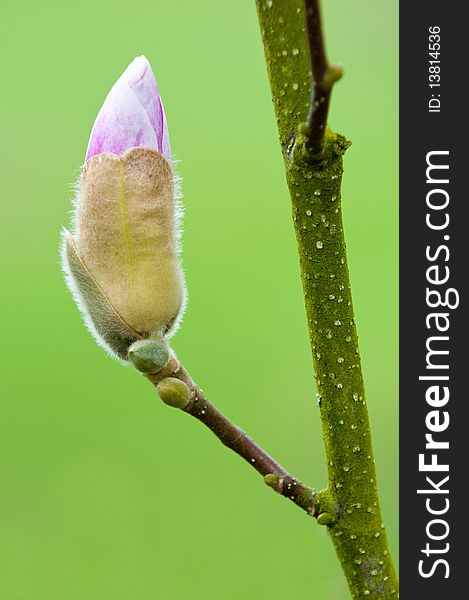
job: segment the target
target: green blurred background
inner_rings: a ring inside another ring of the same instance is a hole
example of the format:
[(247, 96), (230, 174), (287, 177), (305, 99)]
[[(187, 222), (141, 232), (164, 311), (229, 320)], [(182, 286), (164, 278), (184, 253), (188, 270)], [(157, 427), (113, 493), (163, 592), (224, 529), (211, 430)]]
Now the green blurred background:
[[(111, 86), (134, 56), (145, 53), (156, 72), (168, 117), (173, 151), (179, 160), (185, 198), (184, 257), (190, 300), (183, 326), (174, 339), (175, 349), (211, 399), (297, 476), (319, 488), (326, 484), (320, 421), (317, 413), (295, 243), (255, 9), (254, 1), (50, 1), (3, 0), (0, 9), (2, 94), (0, 98), (2, 210), (2, 363), (0, 417), (0, 600), (150, 600), (320, 597), (340, 600), (348, 597), (345, 582), (326, 531), (264, 486), (258, 475), (195, 421), (161, 404), (150, 385), (133, 371), (109, 359), (89, 336), (63, 283), (58, 256), (60, 227), (69, 223), (72, 193), (94, 118)], [(397, 288), (397, 3), (384, 0), (323, 1), (330, 57), (345, 64), (346, 75), (333, 94), (331, 125), (354, 141), (345, 163), (344, 214), (354, 295), (384, 515), (395, 557), (397, 553), (398, 501)]]

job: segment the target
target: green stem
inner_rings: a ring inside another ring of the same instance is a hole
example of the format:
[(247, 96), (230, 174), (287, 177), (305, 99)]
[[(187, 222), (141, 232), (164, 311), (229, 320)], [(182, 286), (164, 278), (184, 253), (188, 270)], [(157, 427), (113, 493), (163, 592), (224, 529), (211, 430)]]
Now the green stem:
[(398, 597), (398, 583), (381, 517), (369, 423), (353, 308), (341, 211), (342, 156), (349, 144), (344, 137), (327, 129), (319, 161), (318, 153), (306, 148), (298, 128), (308, 115), (311, 81), (303, 2), (298, 0), (256, 0), (273, 100), (283, 153), (300, 259), (300, 265), (317, 388), (321, 398), (320, 408), (329, 480), (327, 489), (318, 495), (319, 505), (333, 505), (334, 514), (317, 520), (327, 524), (353, 598), (376, 599), (394, 599)]

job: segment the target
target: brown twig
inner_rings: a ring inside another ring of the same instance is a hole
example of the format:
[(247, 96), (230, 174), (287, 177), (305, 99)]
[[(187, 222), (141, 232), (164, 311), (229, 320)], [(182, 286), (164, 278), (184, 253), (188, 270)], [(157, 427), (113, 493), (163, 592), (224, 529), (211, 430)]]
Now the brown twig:
[(184, 369), (163, 340), (142, 340), (132, 345), (129, 351), (129, 359), (139, 371), (143, 372), (156, 388), (161, 399), (170, 406), (178, 408), (194, 417), (211, 430), (225, 446), (232, 450), (246, 461), (259, 473), (263, 476), (266, 484), (277, 492), (290, 500), (310, 515), (317, 516), (316, 511), (317, 506), (316, 493), (313, 489), (303, 484), (290, 474), (240, 428), (233, 423), (211, 403), (207, 399), (200, 388), (196, 385), (189, 373)]
[(263, 476), (266, 484), (277, 492), (290, 500), (310, 515), (315, 515), (316, 501), (316, 494), (313, 489), (303, 484), (290, 474), (250, 437), (245, 432), (232, 422), (211, 403), (207, 399), (186, 370), (181, 366), (172, 374), (172, 378), (164, 378), (156, 384), (157, 391), (164, 402), (167, 398), (167, 388), (174, 384), (173, 379), (183, 382), (188, 388), (190, 392), (187, 404), (178, 407), (197, 419), (212, 431), (225, 446), (229, 448), (250, 464), (255, 470)]
[(326, 127), (331, 93), (334, 83), (340, 79), (343, 73), (341, 65), (329, 65), (326, 54), (320, 14), (319, 0), (305, 0), (305, 11), (306, 27), (312, 75), (311, 90), (311, 100), (307, 120), (303, 127), (303, 135), (306, 148), (315, 156), (321, 154)]

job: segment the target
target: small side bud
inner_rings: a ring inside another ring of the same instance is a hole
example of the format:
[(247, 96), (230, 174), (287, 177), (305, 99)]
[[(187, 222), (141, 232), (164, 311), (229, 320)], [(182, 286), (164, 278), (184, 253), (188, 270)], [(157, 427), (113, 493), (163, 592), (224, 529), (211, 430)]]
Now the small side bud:
[(137, 370), (146, 375), (158, 374), (168, 363), (170, 356), (169, 348), (166, 342), (162, 339), (147, 339), (145, 340), (138, 340), (131, 345), (128, 351), (128, 358), (133, 364)]
[(318, 515), (317, 519), (317, 523), (320, 525), (331, 525), (335, 520), (334, 516), (332, 514), (325, 512), (323, 512)]
[(332, 88), (333, 84), (340, 80), (343, 77), (344, 71), (343, 65), (339, 64), (332, 64), (334, 65), (329, 65), (324, 76), (324, 84), (328, 87)]
[(270, 473), (264, 476), (264, 481), (266, 485), (270, 487), (276, 491), (279, 491), (279, 480), (280, 480), (279, 476), (275, 474)]
[(158, 393), (162, 401), (166, 404), (175, 408), (184, 409), (188, 406), (191, 398), (191, 391), (187, 385), (182, 381), (173, 377), (168, 377), (161, 380), (156, 387)]

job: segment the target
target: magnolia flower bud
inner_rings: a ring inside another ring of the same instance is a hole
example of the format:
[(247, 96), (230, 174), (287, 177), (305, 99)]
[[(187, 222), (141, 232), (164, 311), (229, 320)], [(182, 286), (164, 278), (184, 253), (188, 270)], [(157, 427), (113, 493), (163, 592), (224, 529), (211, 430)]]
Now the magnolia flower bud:
[(184, 310), (185, 290), (179, 258), (178, 235), (178, 198), (172, 166), (168, 132), (165, 115), (155, 78), (145, 57), (138, 57), (129, 66), (110, 91), (96, 119), (91, 135), (78, 187), (73, 232), (65, 231), (63, 242), (63, 265), (67, 282), (88, 326), (98, 341), (117, 357), (126, 360), (129, 346), (138, 340), (156, 336), (161, 337), (173, 334)]

